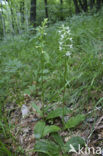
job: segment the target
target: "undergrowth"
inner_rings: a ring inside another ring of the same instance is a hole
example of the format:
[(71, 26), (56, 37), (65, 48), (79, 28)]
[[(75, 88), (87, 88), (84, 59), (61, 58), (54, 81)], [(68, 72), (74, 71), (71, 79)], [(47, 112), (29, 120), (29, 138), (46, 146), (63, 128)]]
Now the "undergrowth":
[[(3, 153), (5, 155), (12, 155), (12, 148), (10, 148), (8, 144), (5, 144), (5, 140), (11, 137), (15, 143), (15, 139), (11, 134), (9, 129), (13, 126), (9, 124), (9, 112), (7, 112), (5, 107), (14, 103), (19, 107), (21, 107), (24, 101), (24, 94), (27, 94), (34, 98), (37, 97), (41, 100), (41, 96), (43, 96), (43, 102), (46, 106), (44, 107), (46, 114), (48, 109), (55, 109), (59, 106), (61, 107), (62, 100), (64, 87), (64, 66), (65, 60), (62, 51), (59, 50), (59, 36), (58, 31), (63, 24), (70, 27), (72, 36), (73, 44), (72, 52), (67, 63), (65, 96), (63, 100), (64, 104), (68, 109), (72, 108), (73, 111), (70, 113), (75, 116), (78, 114), (88, 114), (88, 108), (94, 109), (97, 105), (99, 100), (99, 106), (103, 107), (102, 101), (103, 91), (103, 44), (102, 46), (103, 38), (103, 22), (102, 14), (73, 16), (71, 19), (64, 22), (59, 22), (48, 28), (46, 30), (47, 35), (42, 39), (45, 40), (45, 44), (42, 42), (43, 50), (46, 52), (44, 56), (41, 53), (42, 49), (38, 48), (39, 43), (38, 40), (39, 33), (31, 35), (17, 36), (8, 40), (6, 39), (0, 43), (0, 153)], [(42, 57), (45, 57), (43, 62), (41, 62)], [(57, 105), (53, 106), (57, 103)]]

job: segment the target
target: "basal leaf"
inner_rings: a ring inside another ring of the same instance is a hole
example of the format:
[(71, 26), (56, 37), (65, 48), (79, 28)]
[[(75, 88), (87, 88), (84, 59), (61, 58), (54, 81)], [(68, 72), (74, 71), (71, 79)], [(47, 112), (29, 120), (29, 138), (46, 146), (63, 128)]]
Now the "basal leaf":
[[(79, 149), (80, 146), (80, 148), (84, 146), (85, 146), (85, 142), (83, 138), (78, 136), (74, 136), (76, 137), (72, 137), (64, 146), (64, 151), (67, 152), (74, 152), (72, 151), (71, 151), (74, 147), (74, 151), (76, 151), (76, 153)], [(73, 147), (73, 148), (72, 149), (72, 147)]]
[(57, 126), (54, 125), (50, 126), (46, 126), (44, 129), (43, 136), (45, 136), (49, 134), (50, 133), (57, 132), (61, 129)]
[[(63, 108), (58, 108), (52, 111), (48, 114), (46, 119), (52, 119), (58, 117), (62, 117), (63, 115)], [(65, 106), (64, 111), (65, 116), (69, 111)]]
[(80, 124), (81, 122), (85, 120), (85, 115), (81, 114), (78, 115), (74, 117), (71, 117), (71, 119), (69, 119), (65, 125), (65, 128), (74, 128)]
[(48, 156), (48, 154), (44, 153), (38, 153), (38, 156)]
[(48, 155), (49, 156), (59, 156), (59, 146), (54, 143), (54, 142), (42, 139), (42, 140), (37, 141), (34, 147), (34, 151), (37, 152), (44, 153)]
[(34, 128), (34, 134), (36, 139), (40, 139), (43, 135), (44, 130), (45, 126), (45, 122), (41, 121), (37, 122), (37, 123)]
[(64, 143), (62, 137), (57, 133), (53, 133), (55, 134), (52, 134), (53, 139), (56, 143), (62, 147), (64, 146)]

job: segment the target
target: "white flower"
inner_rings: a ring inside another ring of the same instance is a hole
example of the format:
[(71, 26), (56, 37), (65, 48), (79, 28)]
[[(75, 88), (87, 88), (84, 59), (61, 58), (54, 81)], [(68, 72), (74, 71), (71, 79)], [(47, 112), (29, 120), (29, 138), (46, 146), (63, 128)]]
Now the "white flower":
[(63, 43), (64, 42), (59, 42), (59, 45), (62, 45)]
[(68, 27), (65, 28), (68, 30), (70, 30), (70, 28)]
[(70, 41), (72, 41), (72, 38), (70, 38)]
[(72, 54), (68, 51), (66, 54), (66, 56), (70, 56)]
[(47, 34), (48, 33), (44, 33), (45, 37)]
[(69, 45), (71, 49), (72, 47), (73, 49), (73, 45)]
[[(62, 51), (62, 50), (67, 51), (69, 49), (73, 48), (72, 41), (72, 39), (70, 31), (71, 31), (70, 28), (63, 25), (62, 24), (61, 30), (57, 31), (59, 32), (59, 50)], [(64, 55), (69, 56), (72, 54), (69, 52), (68, 52)], [(67, 42), (69, 42), (68, 46), (67, 43)]]
[(64, 39), (64, 34), (62, 34), (61, 37), (61, 39)]
[(70, 28), (68, 27), (67, 26), (66, 30), (69, 35), (70, 33)]
[(58, 32), (60, 33), (63, 32), (59, 30)]
[(67, 33), (70, 34), (70, 30), (67, 30)]
[(65, 28), (64, 25), (65, 24), (62, 24), (62, 28)]
[(59, 50), (62, 51), (62, 47), (59, 47)]

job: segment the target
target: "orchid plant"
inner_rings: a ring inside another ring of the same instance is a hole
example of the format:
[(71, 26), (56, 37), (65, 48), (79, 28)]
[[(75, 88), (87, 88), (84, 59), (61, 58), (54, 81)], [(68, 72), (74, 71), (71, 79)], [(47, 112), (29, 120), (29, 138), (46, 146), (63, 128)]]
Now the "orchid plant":
[(70, 27), (62, 25), (60, 28), (59, 32), (58, 30), (59, 36), (59, 50), (63, 53), (64, 59), (64, 82), (63, 95), (62, 102), (63, 106), (62, 104), (63, 110), (63, 124), (64, 122), (64, 114), (65, 100), (65, 96), (67, 84), (66, 80), (67, 82), (67, 70), (68, 58), (71, 57), (73, 45), (72, 35), (71, 32)]
[(42, 66), (41, 73), (41, 89), (42, 87), (41, 95), (42, 109), (43, 115), (43, 119), (45, 114), (44, 113), (44, 76), (45, 62), (45, 55), (46, 53), (44, 49), (45, 49), (45, 36), (47, 35), (45, 30), (47, 26), (47, 19), (44, 19), (44, 20), (41, 25), (41, 26), (38, 27), (37, 30), (38, 31), (37, 36), (37, 44), (36, 48), (39, 49), (40, 53), (40, 55), (41, 61), (40, 59), (41, 63), (41, 68)]

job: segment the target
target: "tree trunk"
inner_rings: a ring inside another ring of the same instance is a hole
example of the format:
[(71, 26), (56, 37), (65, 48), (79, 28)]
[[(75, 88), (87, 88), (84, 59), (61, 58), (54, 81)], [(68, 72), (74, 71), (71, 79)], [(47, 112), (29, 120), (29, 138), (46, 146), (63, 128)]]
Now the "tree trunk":
[(95, 0), (90, 0), (90, 9), (92, 10), (94, 6), (95, 2)]
[(45, 4), (45, 14), (46, 18), (50, 17), (48, 15), (48, 4), (47, 0), (44, 0)]
[(64, 19), (63, 16), (63, 0), (60, 0), (60, 6), (61, 4), (60, 9), (61, 15), (60, 19), (63, 20)]
[(15, 30), (15, 25), (16, 21), (15, 23), (15, 17), (13, 9), (14, 8), (13, 3), (13, 2), (9, 0), (7, 1), (10, 9), (11, 17), (11, 29), (13, 36), (15, 33), (16, 28)]
[(87, 0), (84, 0), (84, 5), (83, 3), (84, 8), (84, 12), (87, 12), (88, 10), (88, 5)]
[(78, 6), (78, 1), (77, 0), (73, 0), (75, 6), (75, 10), (76, 14), (80, 13), (79, 4)]
[(97, 11), (101, 8), (102, 0), (98, 0), (96, 1)]
[(36, 26), (36, 0), (31, 0), (31, 5), (30, 18), (31, 23), (35, 26)]
[(22, 19), (23, 24), (24, 22), (24, 1), (25, 0), (21, 1), (20, 6), (20, 11)]
[(85, 12), (87, 12), (88, 9), (87, 0), (83, 0), (83, 2), (80, 0), (78, 0), (82, 10)]
[(1, 2), (1, 33), (4, 38), (6, 33), (5, 21), (3, 9), (3, 6)]

